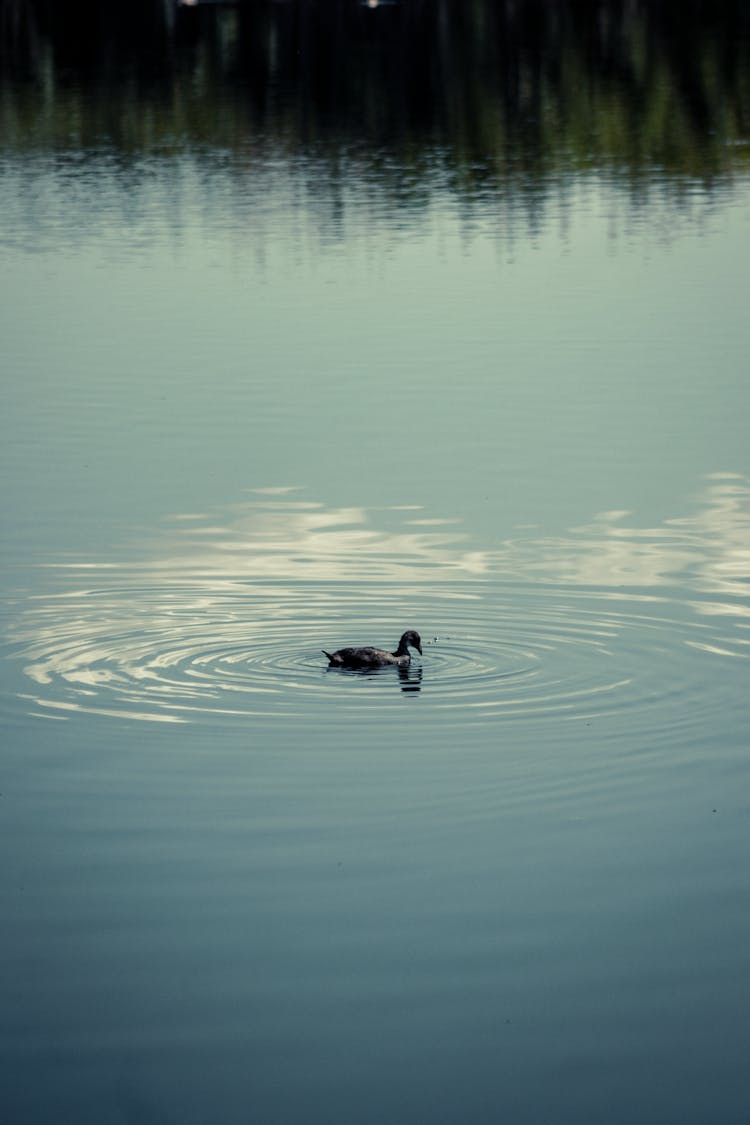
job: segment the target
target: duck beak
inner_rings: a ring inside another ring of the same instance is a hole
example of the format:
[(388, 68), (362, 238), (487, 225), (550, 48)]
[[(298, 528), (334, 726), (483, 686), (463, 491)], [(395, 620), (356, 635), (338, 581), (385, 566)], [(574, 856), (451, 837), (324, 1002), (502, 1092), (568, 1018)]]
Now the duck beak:
[(421, 644), (418, 644), (415, 646), (420, 655), (422, 655), (422, 649)]

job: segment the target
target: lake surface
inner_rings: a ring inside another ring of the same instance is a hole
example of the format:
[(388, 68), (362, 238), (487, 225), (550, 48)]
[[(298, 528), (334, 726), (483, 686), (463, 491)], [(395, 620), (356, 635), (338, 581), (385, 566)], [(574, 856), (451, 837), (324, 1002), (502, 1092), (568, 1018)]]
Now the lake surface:
[[(748, 1122), (750, 777), (750, 379), (750, 16), (740, 4), (353, 4), (135, 5), (72, 23), (45, 3), (0, 3), (0, 323), (3, 339), (0, 846), (0, 1114), (7, 1123), (452, 1123), (744, 1123)], [(327, 670), (322, 650), (357, 643), (394, 647), (405, 628), (421, 631), (424, 658), (367, 675)]]

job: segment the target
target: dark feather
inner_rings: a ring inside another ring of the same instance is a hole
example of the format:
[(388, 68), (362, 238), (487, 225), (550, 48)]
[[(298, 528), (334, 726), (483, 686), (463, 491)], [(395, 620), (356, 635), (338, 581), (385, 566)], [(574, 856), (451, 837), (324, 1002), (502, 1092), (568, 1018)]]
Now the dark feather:
[(333, 653), (322, 650), (328, 659), (330, 666), (356, 668), (378, 667), (392, 665), (403, 667), (409, 665), (410, 659), (409, 646), (416, 648), (421, 655), (422, 651), (420, 635), (411, 629), (402, 635), (397, 649), (393, 652), (369, 646), (341, 648)]

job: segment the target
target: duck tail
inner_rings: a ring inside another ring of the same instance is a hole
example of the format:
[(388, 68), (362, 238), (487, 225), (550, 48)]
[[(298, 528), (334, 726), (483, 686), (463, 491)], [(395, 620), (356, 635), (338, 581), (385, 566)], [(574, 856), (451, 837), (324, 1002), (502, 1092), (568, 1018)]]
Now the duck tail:
[(323, 653), (328, 659), (330, 663), (333, 663), (334, 661), (332, 654), (331, 654), (325, 650), (321, 650)]

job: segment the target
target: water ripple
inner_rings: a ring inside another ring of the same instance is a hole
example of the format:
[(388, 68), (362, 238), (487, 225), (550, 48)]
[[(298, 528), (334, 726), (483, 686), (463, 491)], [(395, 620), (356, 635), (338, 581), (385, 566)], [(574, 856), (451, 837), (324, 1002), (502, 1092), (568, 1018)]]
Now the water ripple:
[[(525, 716), (577, 721), (619, 712), (652, 726), (687, 722), (686, 716), (726, 705), (720, 678), (707, 687), (702, 661), (710, 657), (736, 660), (750, 655), (750, 614), (746, 594), (750, 559), (747, 512), (735, 480), (713, 482), (713, 506), (692, 519), (656, 529), (625, 532), (622, 513), (614, 513), (563, 540), (512, 541), (493, 553), (473, 548), (452, 524), (403, 509), (371, 514), (359, 509), (332, 510), (279, 493), (264, 494), (222, 516), (194, 514), (171, 519), (168, 531), (134, 564), (67, 563), (57, 569), (58, 592), (28, 598), (12, 628), (11, 655), (22, 662), (27, 686), (20, 694), (28, 710), (61, 718), (77, 712), (177, 723), (222, 716), (386, 715), (424, 701), (447, 721), (470, 722)], [(329, 669), (321, 650), (357, 642), (391, 646), (408, 626), (422, 632), (425, 655), (403, 672), (390, 667), (365, 674)], [(593, 578), (605, 556), (609, 574), (628, 578), (628, 586)], [(675, 585), (676, 559), (689, 579), (689, 589)], [(723, 543), (716, 512), (724, 512)]]

